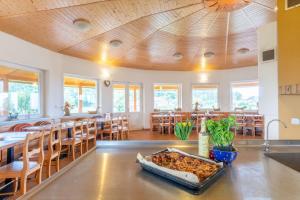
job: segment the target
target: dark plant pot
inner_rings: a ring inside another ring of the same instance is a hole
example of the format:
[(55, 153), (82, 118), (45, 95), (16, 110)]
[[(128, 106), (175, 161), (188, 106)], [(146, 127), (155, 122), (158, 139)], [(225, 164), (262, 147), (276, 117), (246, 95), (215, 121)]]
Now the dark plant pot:
[(214, 160), (221, 162), (222, 162), (227, 165), (231, 165), (234, 160), (236, 159), (238, 153), (235, 148), (234, 151), (228, 151), (220, 150), (216, 147), (214, 147), (212, 151), (213, 151), (213, 154)]

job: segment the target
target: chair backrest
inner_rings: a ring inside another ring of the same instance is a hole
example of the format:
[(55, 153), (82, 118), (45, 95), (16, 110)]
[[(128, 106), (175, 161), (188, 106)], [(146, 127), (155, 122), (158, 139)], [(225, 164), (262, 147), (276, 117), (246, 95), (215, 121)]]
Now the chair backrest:
[(10, 127), (9, 131), (12, 132), (19, 132), (24, 130), (22, 129), (26, 127), (33, 126), (31, 124), (27, 123), (20, 123), (22, 124), (17, 124), (11, 127)]
[(37, 121), (39, 122), (35, 122), (34, 125), (35, 126), (39, 126), (51, 124), (51, 122), (47, 121)]
[(171, 119), (170, 121), (171, 117), (170, 114), (163, 114), (160, 118), (160, 122), (166, 124), (171, 123)]
[(126, 128), (129, 129), (129, 122), (128, 117), (124, 116), (122, 118), (121, 124), (122, 128)]
[[(25, 171), (29, 170), (29, 162), (33, 155), (38, 155), (38, 160), (37, 162), (42, 166), (44, 158), (43, 144), (44, 136), (44, 131), (40, 132), (30, 133), (27, 134), (23, 148), (23, 171)], [(29, 148), (30, 145), (30, 150)]]
[(60, 125), (53, 126), (51, 127), (48, 143), (48, 149), (51, 156), (54, 152), (54, 151), (59, 152), (61, 151), (61, 125), (59, 124)]
[(87, 138), (90, 134), (94, 134), (96, 137), (97, 133), (97, 119), (93, 118), (91, 118), (85, 121), (87, 122), (86, 127), (85, 125), (87, 132), (86, 130), (87, 136)]
[(73, 128), (72, 133), (72, 137), (75, 143), (76, 136), (78, 139), (78, 135), (79, 137), (82, 141), (83, 135), (83, 121), (75, 121), (77, 122), (73, 122), (73, 126), (72, 130)]
[(175, 112), (174, 115), (174, 124), (179, 123), (177, 122), (182, 122), (183, 120), (182, 116), (182, 112)]

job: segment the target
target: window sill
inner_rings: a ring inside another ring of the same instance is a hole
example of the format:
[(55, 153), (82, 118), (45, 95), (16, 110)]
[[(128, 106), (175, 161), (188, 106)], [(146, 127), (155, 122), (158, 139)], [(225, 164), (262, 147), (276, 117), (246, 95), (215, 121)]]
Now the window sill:
[(50, 120), (50, 118), (44, 117), (36, 117), (38, 118), (24, 119), (20, 119), (9, 121), (0, 121), (0, 126), (10, 126), (15, 124), (24, 123), (33, 123), (39, 121)]

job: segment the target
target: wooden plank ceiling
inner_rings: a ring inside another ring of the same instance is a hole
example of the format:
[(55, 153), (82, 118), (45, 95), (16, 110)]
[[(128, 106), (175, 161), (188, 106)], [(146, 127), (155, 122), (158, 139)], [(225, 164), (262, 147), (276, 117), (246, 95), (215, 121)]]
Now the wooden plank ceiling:
[[(257, 65), (257, 42), (256, 30), (259, 26), (276, 20), (276, 12), (274, 12), (275, 0), (221, 0), (222, 4), (230, 2), (230, 8), (219, 7), (217, 0), (82, 0), (1, 0), (0, 5), (0, 30), (54, 51), (81, 58), (116, 66), (144, 69), (165, 70), (193, 70), (201, 68), (201, 62), (204, 52), (214, 52), (214, 56), (205, 59), (206, 69), (225, 69)], [(73, 21), (82, 17), (90, 22), (91, 28), (85, 32), (74, 28)], [(113, 47), (109, 45), (110, 41), (115, 39), (123, 41), (119, 47)], [(236, 52), (242, 47), (251, 50), (244, 54)], [(173, 54), (179, 51), (182, 55), (182, 59), (175, 59)], [(234, 5), (235, 1), (239, 7), (235, 9)], [(206, 5), (214, 5), (209, 7)]]

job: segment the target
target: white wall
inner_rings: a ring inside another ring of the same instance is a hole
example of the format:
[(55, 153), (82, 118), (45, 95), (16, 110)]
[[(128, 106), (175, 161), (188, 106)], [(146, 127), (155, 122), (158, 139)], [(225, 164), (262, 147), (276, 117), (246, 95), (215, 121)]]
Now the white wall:
[[(191, 98), (191, 87), (192, 83), (201, 83), (199, 73), (195, 72), (182, 72), (152, 71), (138, 70), (118, 67), (110, 68), (106, 66), (101, 66), (92, 62), (59, 54), (37, 46), (7, 34), (0, 32), (0, 64), (4, 64), (8, 65), (13, 62), (19, 64), (29, 66), (40, 69), (45, 70), (45, 96), (46, 100), (45, 107), (46, 114), (52, 117), (61, 116), (62, 112), (60, 107), (63, 106), (63, 73), (82, 75), (80, 76), (102, 79), (102, 70), (107, 69), (110, 73), (110, 80), (114, 81), (139, 82), (143, 84), (143, 93), (144, 117), (140, 119), (139, 123), (143, 125), (145, 128), (149, 128), (149, 113), (153, 111), (153, 92), (152, 87), (153, 83), (178, 83), (182, 84), (182, 107), (184, 111), (192, 111)], [(206, 83), (215, 83), (219, 84), (219, 98), (220, 108), (224, 111), (230, 111), (230, 83), (235, 81), (254, 80), (258, 80), (257, 66), (243, 68), (237, 69), (205, 72), (207, 79)], [(104, 87), (102, 83), (100, 88), (101, 96), (101, 100), (103, 112), (112, 112), (112, 93), (111, 88)]]
[[(258, 77), (260, 85), (259, 102), (260, 106), (259, 107), (259, 112), (265, 115), (265, 120), (266, 124), (271, 120), (278, 117), (278, 63), (277, 59), (274, 61), (262, 63), (261, 54), (262, 51), (274, 48), (275, 50), (277, 46), (277, 22), (273, 22), (259, 28), (257, 34), (258, 32), (258, 51), (260, 52), (258, 58)], [(270, 126), (270, 132), (269, 139), (279, 139), (279, 134), (278, 123), (275, 123)]]

